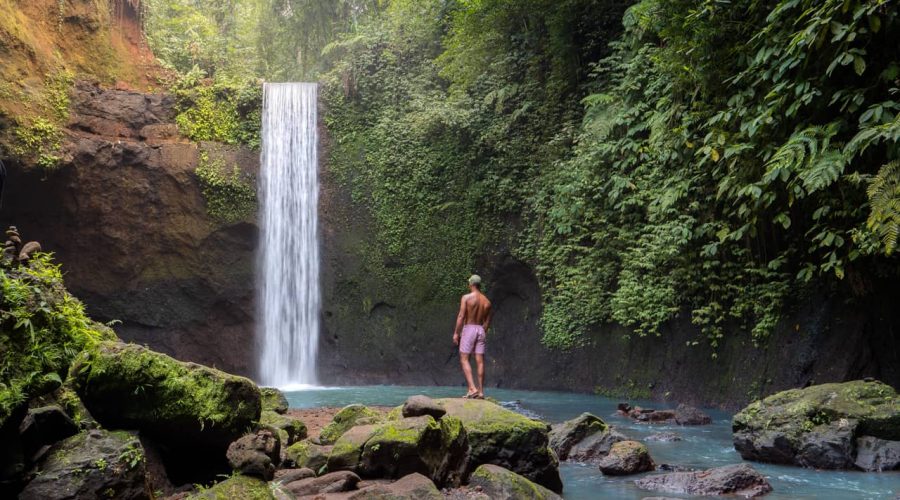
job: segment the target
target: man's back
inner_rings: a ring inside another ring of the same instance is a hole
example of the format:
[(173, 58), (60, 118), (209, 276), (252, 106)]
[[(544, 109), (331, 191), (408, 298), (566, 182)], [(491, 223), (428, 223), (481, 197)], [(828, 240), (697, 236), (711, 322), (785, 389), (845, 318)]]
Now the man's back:
[(480, 292), (473, 292), (463, 296), (462, 300), (465, 305), (465, 324), (475, 324), (484, 326), (490, 314), (492, 305), (488, 298)]

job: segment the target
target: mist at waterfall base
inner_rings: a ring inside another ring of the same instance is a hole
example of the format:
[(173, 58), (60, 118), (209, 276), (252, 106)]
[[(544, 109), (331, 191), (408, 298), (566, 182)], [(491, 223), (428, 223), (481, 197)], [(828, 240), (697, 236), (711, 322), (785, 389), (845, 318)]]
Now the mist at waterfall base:
[(260, 253), (258, 275), (260, 286), (258, 301), (258, 337), (261, 342), (258, 372), (261, 384), (289, 391), (315, 387), (321, 301), (319, 278), (318, 213), (318, 170), (317, 85), (313, 83), (267, 83), (264, 87), (262, 126), (260, 187), (261, 209)]
[[(674, 432), (684, 437), (682, 442), (645, 442), (657, 464), (679, 465), (699, 470), (742, 462), (741, 457), (734, 449), (731, 438), (731, 414), (723, 411), (706, 410), (713, 418), (713, 424), (702, 426), (652, 425), (636, 423), (627, 418), (615, 415), (617, 400), (589, 394), (492, 389), (487, 392), (506, 406), (532, 417), (554, 423), (573, 418), (584, 412), (593, 413), (632, 439), (642, 440), (653, 433)], [(900, 471), (873, 473), (850, 471), (820, 471), (796, 467), (747, 462), (767, 477), (775, 490), (764, 498), (774, 500), (828, 500), (891, 499), (900, 493)], [(424, 387), (364, 386), (290, 392), (286, 394), (291, 408), (341, 407), (353, 403), (388, 406), (401, 405), (410, 395), (423, 394), (433, 397), (458, 397), (465, 392), (465, 387)], [(564, 485), (563, 497), (569, 500), (620, 499), (636, 500), (657, 496), (676, 498), (708, 498), (668, 493), (664, 494), (638, 489), (633, 481), (648, 474), (619, 477), (605, 476), (594, 466), (562, 462), (560, 469)], [(660, 408), (667, 405), (646, 401), (630, 401), (645, 407)]]

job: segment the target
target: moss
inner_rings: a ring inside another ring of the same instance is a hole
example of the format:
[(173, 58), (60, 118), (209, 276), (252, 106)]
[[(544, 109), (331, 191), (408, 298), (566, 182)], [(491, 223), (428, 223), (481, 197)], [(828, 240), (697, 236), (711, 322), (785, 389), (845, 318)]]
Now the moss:
[(526, 478), (501, 467), (490, 465), (482, 465), (477, 468), (470, 479), (471, 484), (482, 488), (487, 495), (493, 498), (507, 498), (540, 500), (560, 498), (548, 490), (532, 482)]
[(104, 342), (81, 354), (71, 368), (70, 375), (75, 389), (89, 410), (101, 423), (180, 433), (196, 432), (214, 434), (224, 440), (237, 438), (260, 417), (260, 395), (255, 385), (247, 379), (198, 365), (180, 362), (170, 357), (137, 345), (111, 342)]
[(204, 80), (199, 74), (193, 72), (184, 75), (169, 89), (178, 98), (179, 113), (176, 117), (176, 121), (182, 134), (196, 141), (214, 141), (233, 145), (242, 144), (255, 149), (259, 149), (262, 100), (262, 87), (259, 82), (251, 81), (240, 83)]
[(331, 450), (327, 447), (314, 444), (305, 439), (288, 447), (285, 451), (285, 457), (287, 462), (298, 468), (308, 468), (318, 473), (324, 469), (328, 461), (328, 457)]
[(209, 488), (205, 488), (187, 498), (191, 500), (231, 500), (235, 499), (248, 500), (274, 500), (275, 497), (268, 483), (259, 479), (241, 475), (236, 475), (226, 480), (221, 482)]
[(283, 446), (289, 446), (307, 437), (307, 427), (301, 420), (284, 416), (269, 410), (263, 410), (260, 419), (260, 424), (274, 428), (282, 439)]
[(195, 172), (199, 179), (208, 214), (213, 218), (222, 223), (234, 223), (245, 219), (251, 216), (256, 212), (258, 205), (254, 176), (243, 173), (237, 165), (227, 167), (223, 162), (216, 160), (210, 160), (208, 153), (204, 151), (200, 155), (200, 162)]
[(286, 413), (289, 407), (289, 404), (286, 397), (283, 392), (275, 388), (264, 387), (260, 389), (262, 409), (265, 410), (269, 410), (281, 414)]
[(341, 436), (334, 445), (328, 458), (327, 467), (328, 471), (347, 470), (355, 470), (359, 464), (363, 448), (376, 430), (375, 426), (371, 425), (365, 425), (363, 426), (357, 426), (352, 428)]
[(66, 291), (60, 267), (54, 264), (49, 254), (39, 254), (26, 266), (19, 266), (0, 259), (0, 426), (4, 423), (13, 410), (30, 398), (55, 390), (78, 352), (102, 341), (115, 338), (111, 330), (94, 322), (86, 315), (83, 305)]
[(334, 443), (348, 430), (362, 422), (368, 424), (382, 420), (379, 413), (363, 405), (354, 404), (341, 409), (333, 418), (332, 422), (327, 425), (320, 433), (320, 442), (324, 444), (330, 444)]

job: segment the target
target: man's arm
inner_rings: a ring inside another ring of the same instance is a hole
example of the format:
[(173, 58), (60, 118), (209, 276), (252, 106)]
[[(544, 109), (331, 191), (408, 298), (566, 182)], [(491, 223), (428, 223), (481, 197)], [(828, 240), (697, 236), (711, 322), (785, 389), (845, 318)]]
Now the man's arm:
[(464, 324), (466, 311), (466, 299), (464, 295), (461, 299), (460, 308), (457, 318), (453, 336), (453, 340), (455, 344), (459, 345), (459, 337)]
[(488, 310), (483, 325), (482, 325), (485, 332), (489, 330), (492, 318), (493, 312), (493, 310), (492, 305), (488, 305)]

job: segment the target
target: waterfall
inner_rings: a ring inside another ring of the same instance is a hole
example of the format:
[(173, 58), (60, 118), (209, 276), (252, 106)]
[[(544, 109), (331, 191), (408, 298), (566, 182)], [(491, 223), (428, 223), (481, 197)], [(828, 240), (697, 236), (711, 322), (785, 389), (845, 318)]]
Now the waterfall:
[(259, 371), (262, 384), (282, 388), (295, 388), (315, 385), (320, 312), (319, 257), (317, 230), (318, 203), (317, 118), (317, 85), (310, 83), (269, 83), (264, 86), (260, 191), (262, 205), (259, 276), (260, 280), (259, 317), (259, 337), (262, 341)]

